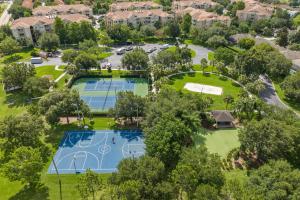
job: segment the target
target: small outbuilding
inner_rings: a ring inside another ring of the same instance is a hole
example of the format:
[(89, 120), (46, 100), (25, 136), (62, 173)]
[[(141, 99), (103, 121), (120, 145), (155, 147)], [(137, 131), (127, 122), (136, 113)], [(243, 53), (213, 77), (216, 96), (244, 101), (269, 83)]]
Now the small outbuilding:
[(213, 117), (216, 122), (216, 128), (230, 128), (234, 127), (234, 118), (229, 111), (225, 110), (214, 110), (216, 111), (212, 111), (211, 113)]

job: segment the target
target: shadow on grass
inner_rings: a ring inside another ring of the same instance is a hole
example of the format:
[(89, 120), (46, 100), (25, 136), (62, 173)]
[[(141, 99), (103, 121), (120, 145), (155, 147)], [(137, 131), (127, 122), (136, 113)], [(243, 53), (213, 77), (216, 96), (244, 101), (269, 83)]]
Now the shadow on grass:
[(65, 130), (66, 131), (75, 130), (80, 130), (80, 129), (77, 125), (73, 123), (74, 124), (70, 124), (58, 125), (52, 127), (45, 133), (46, 135), (45, 142), (50, 143), (54, 146), (56, 147), (59, 146), (60, 143), (64, 135)]
[(22, 91), (16, 91), (12, 92), (6, 93), (6, 98), (4, 103), (8, 104), (9, 107), (18, 107), (27, 105), (31, 103), (31, 101), (29, 97), (25, 95)]
[(195, 77), (196, 75), (196, 73), (188, 73), (188, 76), (191, 77)]
[(219, 76), (219, 79), (223, 81), (227, 81), (229, 79), (227, 77), (223, 76)]
[(8, 199), (11, 200), (44, 200), (49, 199), (49, 191), (48, 186), (47, 188), (44, 184), (40, 184), (35, 187), (32, 187), (26, 186), (16, 194), (10, 198)]

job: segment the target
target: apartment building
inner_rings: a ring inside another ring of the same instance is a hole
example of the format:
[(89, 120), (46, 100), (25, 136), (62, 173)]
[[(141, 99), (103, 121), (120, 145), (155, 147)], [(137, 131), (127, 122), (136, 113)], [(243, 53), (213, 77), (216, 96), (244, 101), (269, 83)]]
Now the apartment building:
[(67, 5), (49, 6), (40, 6), (34, 9), (33, 8), (32, 14), (35, 16), (52, 16), (63, 15), (76, 14), (80, 14), (84, 15), (88, 17), (92, 17), (93, 13), (91, 8), (82, 4), (75, 4), (71, 5)]
[(245, 9), (243, 10), (238, 10), (236, 14), (239, 20), (244, 21), (250, 20), (253, 21), (266, 18), (270, 18), (272, 14), (274, 9), (273, 8), (271, 5), (266, 5), (254, 0), (245, 0)]
[(195, 27), (202, 28), (208, 27), (212, 25), (213, 23), (218, 22), (226, 25), (229, 26), (231, 21), (229, 16), (221, 16), (215, 13), (211, 12), (207, 12), (204, 10), (192, 8), (187, 8), (183, 10), (181, 10), (176, 12), (177, 16), (182, 16), (187, 13), (188, 13), (191, 15), (192, 19), (192, 23)]
[[(55, 18), (46, 16), (31, 16), (33, 17), (28, 17), (20, 18), (12, 22), (11, 28), (13, 35), (17, 40), (22, 40), (27, 42), (28, 43), (32, 43), (36, 42), (36, 36), (41, 34), (45, 32), (49, 32), (52, 30), (52, 26), (54, 22)], [(60, 18), (65, 22), (76, 22), (87, 21), (91, 22), (90, 20), (87, 16), (79, 14), (72, 14), (68, 15), (62, 15), (56, 16)]]
[(33, 7), (33, 1), (31, 0), (23, 0), (22, 3), (22, 7), (27, 8), (31, 10)]
[(122, 11), (139, 10), (145, 10), (158, 9), (162, 9), (163, 7), (163, 6), (157, 3), (150, 1), (144, 1), (140, 2), (122, 2), (114, 3), (110, 5), (110, 12)]
[(209, 0), (195, 0), (197, 1), (189, 0), (181, 0), (179, 1), (173, 1), (172, 4), (172, 9), (175, 10), (183, 10), (190, 7), (192, 8), (199, 9), (205, 9), (210, 8), (218, 4)]
[(173, 19), (173, 15), (169, 14), (168, 13), (161, 10), (156, 9), (152, 10), (142, 10), (124, 11), (108, 12), (105, 17), (105, 22), (106, 26), (110, 26), (118, 24), (122, 24), (131, 25), (135, 27), (141, 24), (142, 25), (153, 25), (158, 21), (164, 24)]

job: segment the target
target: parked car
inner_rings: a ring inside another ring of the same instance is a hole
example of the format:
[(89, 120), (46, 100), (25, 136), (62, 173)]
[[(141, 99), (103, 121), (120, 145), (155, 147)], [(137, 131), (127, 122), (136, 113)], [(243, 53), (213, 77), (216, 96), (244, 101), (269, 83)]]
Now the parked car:
[(117, 55), (121, 55), (125, 53), (126, 51), (126, 49), (125, 48), (121, 48), (117, 50), (116, 53)]
[(41, 57), (34, 57), (32, 58), (31, 59), (31, 64), (39, 64), (43, 63), (43, 61)]
[(169, 44), (165, 44), (161, 46), (160, 49), (163, 50), (164, 50), (170, 47), (170, 45)]
[(148, 53), (149, 53), (149, 54), (157, 50), (157, 48), (155, 47), (153, 47), (149, 49), (145, 52)]
[(130, 51), (134, 49), (133, 48), (132, 46), (128, 46), (127, 48), (126, 46), (126, 51)]

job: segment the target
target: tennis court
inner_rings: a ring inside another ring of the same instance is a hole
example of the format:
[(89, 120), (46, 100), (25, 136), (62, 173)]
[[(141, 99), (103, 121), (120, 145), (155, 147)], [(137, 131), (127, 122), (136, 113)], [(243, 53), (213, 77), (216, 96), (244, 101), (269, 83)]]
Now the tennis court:
[(90, 108), (93, 112), (104, 112), (111, 108), (113, 108), (116, 102), (116, 97), (118, 92), (123, 91), (130, 91), (134, 92), (134, 94), (142, 96), (146, 96), (148, 93), (148, 85), (146, 79), (136, 78), (83, 78), (78, 80), (73, 84), (72, 88), (78, 90), (81, 98)]
[[(95, 131), (78, 131), (66, 132), (57, 152), (54, 159), (57, 169), (60, 174), (67, 174), (82, 173), (86, 171), (86, 169), (90, 169), (98, 173), (110, 173), (116, 171), (118, 163), (124, 158), (133, 157), (138, 157), (145, 154), (145, 145), (143, 136), (141, 132), (137, 130), (133, 131), (125, 130), (99, 130)], [(52, 161), (47, 173), (52, 174), (56, 173), (55, 167)]]

